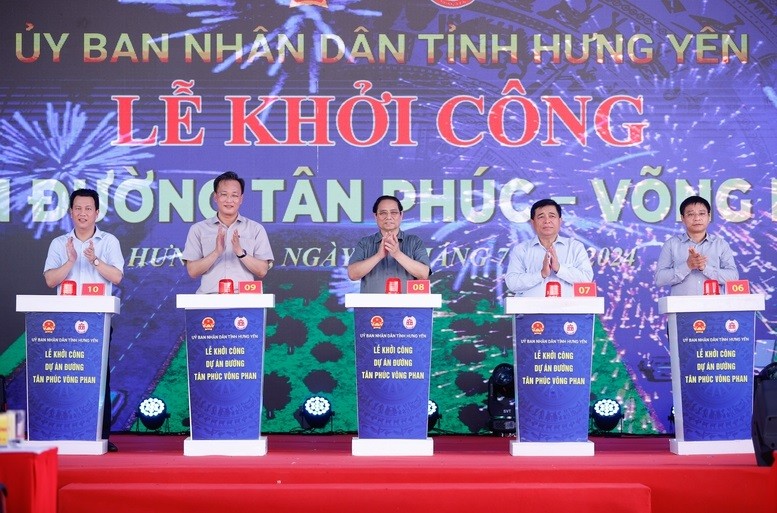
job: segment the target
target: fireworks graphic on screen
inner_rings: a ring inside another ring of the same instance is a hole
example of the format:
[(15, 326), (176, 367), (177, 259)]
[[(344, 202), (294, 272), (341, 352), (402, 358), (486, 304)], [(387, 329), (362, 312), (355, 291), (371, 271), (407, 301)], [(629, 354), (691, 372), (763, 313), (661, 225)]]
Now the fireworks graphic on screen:
[[(171, 34), (170, 38), (180, 38), (184, 36), (212, 32), (226, 32), (247, 27), (246, 23), (252, 23), (250, 30), (257, 34), (263, 34), (266, 45), (278, 45), (281, 38), (293, 42), (299, 34), (308, 34), (312, 36), (313, 45), (306, 57), (308, 89), (310, 93), (318, 93), (321, 58), (320, 36), (336, 34), (333, 27), (340, 17), (349, 16), (368, 18), (381, 16), (380, 11), (352, 8), (362, 0), (330, 0), (326, 2), (298, 2), (290, 0), (278, 0), (266, 3), (252, 3), (232, 1), (166, 0), (118, 0), (123, 4), (145, 4), (167, 11), (174, 7), (200, 23), (189, 29)], [(214, 73), (220, 73), (234, 66), (245, 69), (266, 59), (243, 59), (243, 55), (249, 55), (254, 47), (254, 40), (243, 46), (242, 50), (233, 54), (212, 68)], [(279, 95), (283, 90), (289, 74), (284, 67), (286, 60), (278, 59), (267, 67), (266, 74), (274, 80), (269, 95)], [(261, 114), (264, 120), (269, 114), (270, 108)], [(344, 57), (349, 58), (349, 53), (346, 49)]]
[(80, 105), (67, 102), (60, 111), (52, 104), (47, 102), (44, 120), (29, 119), (17, 111), (10, 120), (0, 119), (0, 163), (2, 174), (11, 180), (11, 212), (22, 216), (23, 223), (34, 232), (36, 239), (46, 232), (70, 230), (70, 221), (67, 215), (69, 192), (77, 188), (88, 187), (106, 193), (129, 176), (125, 176), (140, 160), (149, 158), (153, 155), (128, 146), (112, 146), (111, 142), (115, 136), (115, 128), (111, 123), (116, 113), (105, 114), (95, 125)]

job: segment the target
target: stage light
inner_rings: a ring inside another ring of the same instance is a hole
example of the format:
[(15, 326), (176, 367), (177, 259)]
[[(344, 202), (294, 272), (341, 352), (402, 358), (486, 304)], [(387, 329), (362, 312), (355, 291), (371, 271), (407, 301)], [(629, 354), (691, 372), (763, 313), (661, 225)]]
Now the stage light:
[(774, 452), (777, 448), (777, 362), (773, 362), (762, 369), (755, 378), (752, 425), (752, 438), (756, 460), (758, 466), (772, 466), (774, 462)]
[(301, 426), (305, 429), (317, 429), (325, 427), (334, 414), (329, 400), (321, 396), (312, 396), (305, 400), (300, 409)]
[(428, 400), (428, 430), (432, 430), (441, 418), (441, 414), (438, 407), (437, 403), (431, 400)]
[(489, 417), (488, 428), (497, 433), (503, 434), (512, 433), (516, 431), (514, 369), (513, 365), (504, 363), (496, 366), (493, 371), (488, 383), (488, 396), (487, 401)]
[(146, 429), (154, 431), (160, 429), (166, 422), (170, 415), (167, 411), (165, 402), (159, 398), (153, 397), (149, 397), (140, 403), (137, 414), (139, 419)]
[(591, 416), (597, 429), (604, 432), (612, 431), (620, 422), (624, 415), (620, 405), (615, 399), (602, 399), (595, 402), (591, 410)]

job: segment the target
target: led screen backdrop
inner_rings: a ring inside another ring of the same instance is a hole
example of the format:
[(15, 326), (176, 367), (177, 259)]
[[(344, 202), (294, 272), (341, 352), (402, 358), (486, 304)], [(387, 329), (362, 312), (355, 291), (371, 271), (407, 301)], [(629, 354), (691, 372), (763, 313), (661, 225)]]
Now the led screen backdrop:
[(532, 236), (527, 209), (536, 200), (551, 196), (564, 206), (562, 234), (576, 237), (587, 246), (607, 312), (596, 322), (591, 398), (616, 397), (625, 405), (624, 431), (641, 434), (670, 432), (671, 401), (665, 319), (657, 313), (657, 298), (668, 292), (653, 285), (654, 266), (663, 240), (683, 229), (676, 209), (684, 197), (698, 192), (713, 202), (713, 231), (731, 242), (742, 277), (767, 298), (767, 310), (756, 317), (759, 347), (773, 348), (777, 186), (774, 176), (777, 147), (777, 19), (774, 1), (458, 0), (375, 1), (109, 0), (70, 2), (1, 0), (0, 29), (0, 229), (2, 237), (0, 372), (9, 377), (10, 406), (24, 407), (24, 331), (22, 315), (15, 312), (15, 294), (49, 294), (41, 276), (49, 240), (71, 227), (66, 210), (68, 192), (85, 185), (101, 192), (101, 228), (118, 236), (127, 261), (111, 348), (113, 429), (131, 430), (139, 400), (154, 393), (171, 407), (170, 429), (180, 432), (187, 410), (183, 312), (175, 309), (175, 294), (195, 292), (180, 257), (189, 225), (212, 214), (212, 178), (229, 169), (248, 179), (242, 213), (265, 225), (277, 260), (263, 286), (277, 301), (267, 320), (263, 431), (286, 432), (300, 429), (295, 414), (306, 396), (319, 392), (333, 400), (335, 430), (356, 430), (352, 313), (343, 308), (343, 294), (358, 291), (343, 269), (358, 239), (376, 230), (370, 205), (382, 193), (398, 193), (407, 209), (402, 227), (426, 240), (433, 260), (432, 291), (443, 295), (444, 304), (434, 317), (431, 397), (441, 406), (443, 430), (458, 433), (487, 433), (486, 382), (496, 364), (512, 361), (511, 322), (503, 314), (505, 261), (511, 245)]

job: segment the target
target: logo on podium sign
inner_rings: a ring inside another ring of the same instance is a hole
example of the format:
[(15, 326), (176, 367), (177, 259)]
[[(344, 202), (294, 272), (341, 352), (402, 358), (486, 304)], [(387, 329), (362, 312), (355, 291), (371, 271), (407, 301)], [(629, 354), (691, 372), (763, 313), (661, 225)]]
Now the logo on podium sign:
[(89, 325), (87, 321), (83, 320), (77, 320), (74, 327), (75, 331), (79, 334), (84, 334), (88, 331), (89, 327)]
[(705, 332), (707, 327), (706, 322), (700, 319), (693, 322), (692, 327), (695, 333), (700, 334)]
[(42, 329), (46, 334), (50, 334), (54, 332), (56, 328), (56, 324), (53, 320), (49, 319), (46, 319), (42, 324)]
[(239, 316), (234, 319), (234, 326), (236, 329), (241, 331), (246, 329), (248, 326), (248, 321), (246, 317), (242, 316)]
[(417, 319), (413, 316), (407, 316), (403, 318), (403, 322), (402, 323), (405, 328), (410, 330), (415, 328), (417, 324)]
[(577, 331), (578, 327), (576, 323), (571, 321), (564, 323), (563, 327), (564, 331), (567, 335), (574, 335)]
[(381, 316), (377, 315), (374, 315), (370, 320), (370, 324), (373, 329), (380, 329), (382, 328), (384, 324), (384, 320)]
[(536, 321), (531, 324), (531, 330), (533, 334), (538, 335), (542, 334), (544, 332), (545, 328), (544, 323), (540, 321)]
[(212, 331), (215, 327), (215, 320), (211, 317), (205, 317), (201, 322), (202, 328), (206, 331)]
[(739, 322), (735, 319), (728, 319), (725, 324), (725, 328), (727, 332), (732, 334), (737, 332), (739, 329)]

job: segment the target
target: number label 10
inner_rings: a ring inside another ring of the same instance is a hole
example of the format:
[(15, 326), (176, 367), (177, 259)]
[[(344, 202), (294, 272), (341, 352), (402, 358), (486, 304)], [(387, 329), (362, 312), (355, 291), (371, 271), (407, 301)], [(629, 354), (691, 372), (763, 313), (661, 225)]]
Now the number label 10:
[(595, 282), (582, 282), (580, 283), (575, 283), (573, 286), (574, 292), (574, 296), (579, 297), (597, 297), (597, 288)]
[(100, 296), (105, 295), (105, 283), (83, 283), (82, 286), (82, 290), (81, 295), (87, 296), (85, 295)]
[(732, 280), (726, 282), (726, 294), (750, 294), (749, 280)]
[(242, 294), (263, 294), (262, 281), (241, 281), (238, 285), (238, 292)]
[(430, 293), (430, 280), (407, 280), (407, 293)]

